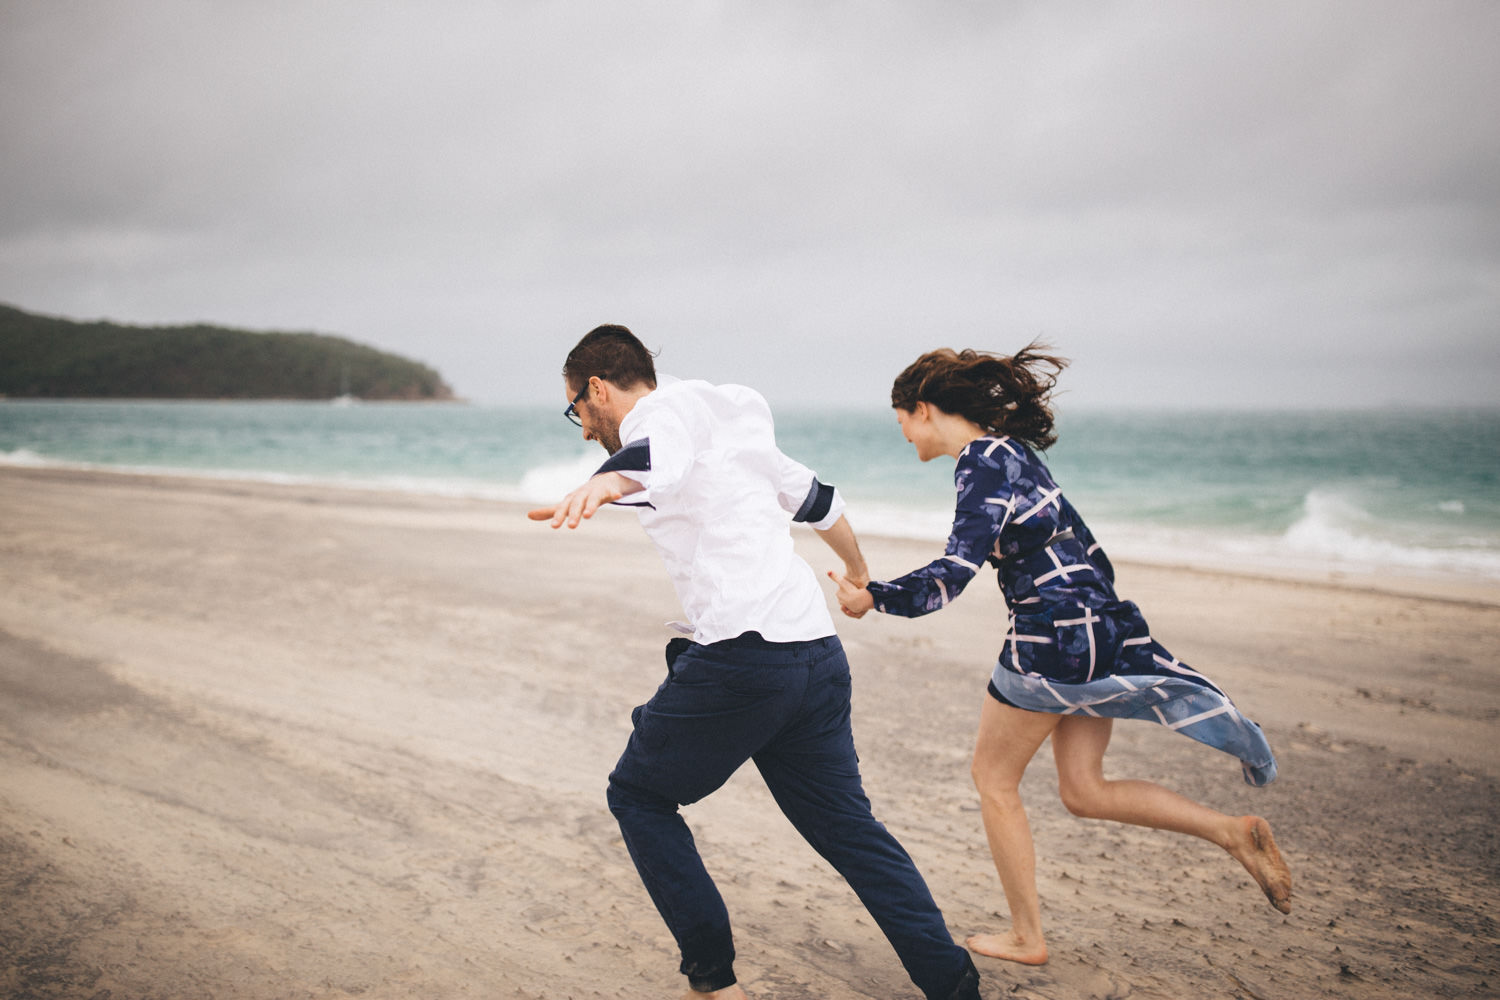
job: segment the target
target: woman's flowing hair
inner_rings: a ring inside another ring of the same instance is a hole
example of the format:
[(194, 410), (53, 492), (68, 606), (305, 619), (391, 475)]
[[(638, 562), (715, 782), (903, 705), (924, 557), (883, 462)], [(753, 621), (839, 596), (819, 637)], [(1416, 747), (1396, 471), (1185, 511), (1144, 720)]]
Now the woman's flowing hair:
[(972, 350), (939, 349), (923, 354), (896, 378), (891, 391), (892, 406), (911, 413), (919, 402), (926, 402), (947, 413), (959, 415), (995, 434), (1009, 435), (1040, 451), (1049, 448), (1056, 440), (1050, 396), (1059, 372), (1068, 365), (1068, 360), (1048, 353), (1050, 346), (1035, 341), (1011, 357)]

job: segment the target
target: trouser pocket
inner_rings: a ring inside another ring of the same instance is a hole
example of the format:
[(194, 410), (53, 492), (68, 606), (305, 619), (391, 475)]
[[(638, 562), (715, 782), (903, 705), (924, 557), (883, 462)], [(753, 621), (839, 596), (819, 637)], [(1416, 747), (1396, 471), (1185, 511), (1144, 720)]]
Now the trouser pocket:
[(669, 676), (673, 676), (673, 668), (677, 659), (692, 643), (690, 639), (680, 636), (669, 640), (665, 648), (665, 658)]

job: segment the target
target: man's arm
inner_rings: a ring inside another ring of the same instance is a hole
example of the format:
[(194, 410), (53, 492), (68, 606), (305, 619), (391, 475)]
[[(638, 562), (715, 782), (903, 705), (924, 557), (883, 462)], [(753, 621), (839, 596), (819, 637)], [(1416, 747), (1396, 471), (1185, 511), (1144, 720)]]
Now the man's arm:
[(534, 509), (528, 512), (528, 518), (538, 521), (551, 520), (551, 528), (558, 529), (565, 521), (570, 529), (576, 529), (582, 519), (591, 518), (600, 506), (610, 503), (627, 495), (638, 492), (644, 488), (642, 484), (617, 472), (609, 472), (596, 475), (571, 492), (554, 506)]
[(862, 587), (869, 582), (868, 568), (858, 545), (856, 536), (846, 517), (841, 514), (836, 521), (826, 529), (817, 530), (818, 535), (844, 563), (845, 567), (844, 577), (858, 587)]

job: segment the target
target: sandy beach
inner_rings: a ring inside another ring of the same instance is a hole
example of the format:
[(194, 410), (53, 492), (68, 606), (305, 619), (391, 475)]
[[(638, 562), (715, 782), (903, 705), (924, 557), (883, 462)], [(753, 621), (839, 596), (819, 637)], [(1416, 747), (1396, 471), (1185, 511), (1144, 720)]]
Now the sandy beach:
[[(638, 881), (604, 801), (605, 779), (629, 732), (629, 714), (661, 681), (665, 622), (680, 612), (656, 555), (626, 510), (607, 511), (576, 534), (526, 522), (521, 508), (477, 501), (318, 488), (32, 469), (0, 469), (0, 996), (11, 998), (662, 998), (682, 992), (674, 947)], [(1244, 785), (1237, 761), (1152, 725), (1117, 723), (1107, 773), (1158, 780), (1225, 811), (1268, 816), (1296, 878), (1293, 913), (1276, 913), (1234, 861), (1206, 842), (1070, 817), (1057, 800), (1050, 754), (1042, 753), (1025, 780), (1052, 960), (1038, 969), (979, 959), (986, 998), (1465, 998), (1500, 994), (1500, 587), (1432, 588), (1283, 580), (1123, 564), (1118, 582), (1174, 653), (1213, 676), (1265, 730), (1280, 759), (1280, 779), (1264, 790)], [(918, 620), (837, 618), (855, 673), (854, 728), (874, 809), (917, 859), (956, 937), (1001, 926), (1002, 898), (982, 832), (967, 761), (1004, 608), (988, 576), (945, 613)], [(791, 831), (751, 767), (686, 813), (735, 919), (741, 981), (757, 1000), (917, 997), (889, 948), (844, 883)], [(864, 538), (877, 577), (910, 570), (938, 553), (931, 544)], [(833, 568), (832, 555), (808, 532), (797, 543), (817, 570)]]

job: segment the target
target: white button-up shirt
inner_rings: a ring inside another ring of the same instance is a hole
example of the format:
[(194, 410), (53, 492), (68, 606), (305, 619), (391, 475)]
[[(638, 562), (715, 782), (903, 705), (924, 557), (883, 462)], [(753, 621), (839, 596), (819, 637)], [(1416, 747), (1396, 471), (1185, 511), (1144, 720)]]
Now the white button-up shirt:
[(643, 528), (659, 550), (687, 618), (686, 629), (697, 643), (711, 643), (754, 630), (771, 642), (803, 641), (833, 635), (835, 629), (814, 570), (794, 552), (787, 514), (822, 530), (834, 525), (846, 506), (836, 490), (818, 482), (811, 470), (783, 454), (776, 445), (772, 417), (764, 398), (750, 388), (660, 377), (657, 389), (639, 399), (620, 425), (621, 448), (599, 471), (618, 471), (645, 487), (622, 501), (636, 507)]

